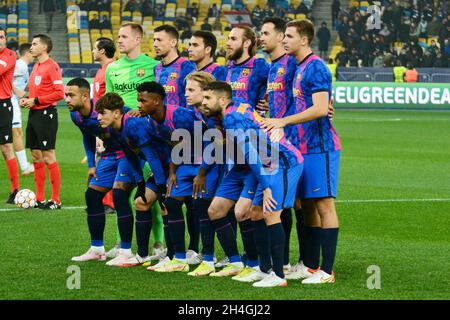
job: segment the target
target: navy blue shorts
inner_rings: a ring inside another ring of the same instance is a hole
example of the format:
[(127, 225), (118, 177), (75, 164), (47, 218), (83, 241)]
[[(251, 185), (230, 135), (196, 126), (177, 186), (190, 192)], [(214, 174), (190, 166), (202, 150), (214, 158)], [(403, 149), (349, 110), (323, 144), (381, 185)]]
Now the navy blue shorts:
[[(179, 197), (192, 196), (193, 190), (193, 180), (197, 175), (201, 165), (183, 164), (178, 166), (176, 170), (177, 182), (178, 188), (172, 185), (171, 195), (170, 193), (169, 197)], [(213, 198), (219, 178), (219, 165), (214, 165), (207, 171), (206, 178), (206, 187), (207, 193), (203, 193), (202, 198)]]
[(250, 170), (244, 171), (236, 170), (234, 166), (229, 172), (225, 174), (219, 186), (215, 195), (216, 197), (220, 197), (231, 200), (236, 202), (240, 197), (246, 198), (251, 200), (254, 198), (258, 183), (257, 179)]
[(303, 172), (298, 187), (297, 196), (301, 199), (328, 198), (336, 198), (338, 186), (338, 179), (340, 163), (340, 151), (334, 151), (330, 152), (313, 154), (303, 154), (304, 162)]
[(98, 162), (96, 169), (97, 181), (93, 176), (90, 180), (89, 185), (94, 186), (102, 187), (110, 189), (112, 188), (115, 181), (122, 182), (126, 182), (135, 185), (136, 183), (136, 176), (135, 171), (132, 167), (128, 161), (126, 157), (118, 159), (105, 159), (101, 158)]
[[(277, 203), (276, 208), (271, 211), (277, 211), (282, 210), (286, 208), (292, 208), (294, 205), (298, 183), (302, 174), (303, 167), (302, 163), (298, 165), (290, 168), (280, 168), (272, 175), (270, 175), (269, 182), (269, 186), (272, 192), (272, 196)], [(256, 206), (263, 206), (263, 190), (261, 185), (258, 185), (254, 199), (252, 204)]]

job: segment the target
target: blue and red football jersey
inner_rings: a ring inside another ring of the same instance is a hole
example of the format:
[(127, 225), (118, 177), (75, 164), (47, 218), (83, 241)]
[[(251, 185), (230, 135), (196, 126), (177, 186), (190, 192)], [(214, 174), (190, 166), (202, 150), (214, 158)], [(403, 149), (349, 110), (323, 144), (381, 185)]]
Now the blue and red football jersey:
[(166, 105), (186, 107), (185, 90), (186, 83), (184, 82), (187, 75), (196, 70), (195, 64), (187, 59), (180, 56), (172, 62), (166, 65), (160, 64), (156, 65), (154, 71), (155, 77), (155, 81), (159, 83), (164, 87), (166, 94), (165, 103)]
[[(329, 95), (330, 101), (332, 97), (332, 78), (329, 70), (323, 60), (311, 53), (299, 65), (295, 74), (293, 84), (293, 91), (295, 107), (295, 113), (299, 113), (313, 106), (313, 102), (312, 97), (314, 93), (326, 91)], [(340, 139), (327, 115), (318, 119), (297, 125), (299, 139), (297, 145), (302, 154), (313, 153), (320, 153), (341, 150)]]
[(266, 93), (269, 70), (269, 64), (264, 59), (252, 57), (240, 64), (236, 64), (234, 61), (228, 63), (228, 68), (226, 82), (231, 85), (233, 91), (232, 100), (239, 99), (245, 101), (253, 107), (256, 107), (259, 101), (263, 99)]
[[(73, 111), (69, 113), (73, 122), (81, 131), (83, 138), (83, 142), (88, 162), (88, 167), (90, 168), (95, 167), (96, 137), (100, 138), (103, 141), (105, 150), (102, 154), (102, 159), (119, 159), (125, 156), (120, 143), (111, 138), (110, 130), (107, 128), (102, 128), (97, 119), (98, 114), (94, 107), (93, 103), (91, 101), (91, 111), (89, 117), (84, 117), (79, 111)], [(131, 110), (125, 107), (124, 112)]]

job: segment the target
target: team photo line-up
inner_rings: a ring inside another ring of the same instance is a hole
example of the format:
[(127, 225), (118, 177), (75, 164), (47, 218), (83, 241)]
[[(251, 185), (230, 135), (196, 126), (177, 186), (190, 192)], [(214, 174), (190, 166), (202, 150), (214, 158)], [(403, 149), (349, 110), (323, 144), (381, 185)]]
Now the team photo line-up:
[[(19, 49), (20, 57), (6, 47), (7, 32), (0, 27), (0, 74), (1, 86), (0, 142), (11, 182), (11, 195), (6, 202), (13, 203), (19, 189), (19, 164), (23, 175), (34, 174), (37, 209), (61, 210), (60, 189), (61, 175), (55, 151), (58, 122), (57, 101), (64, 99), (73, 122), (80, 130), (88, 164), (88, 186), (85, 192), (87, 220), (91, 246), (83, 255), (71, 257), (74, 262), (98, 260), (115, 267), (143, 266), (151, 272), (185, 272), (190, 276), (230, 277), (235, 281), (252, 283), (254, 287), (287, 286), (287, 280), (300, 280), (304, 284), (335, 283), (333, 267), (335, 260), (339, 226), (335, 205), (341, 150), (340, 140), (333, 126), (332, 77), (325, 63), (309, 48), (314, 36), (314, 26), (309, 20), (285, 21), (277, 17), (264, 20), (258, 35), (249, 26), (237, 25), (231, 30), (226, 45), (228, 64), (222, 67), (212, 62), (218, 44), (213, 32), (195, 31), (189, 42), (189, 58), (180, 57), (177, 48), (180, 33), (173, 26), (164, 25), (154, 28), (153, 44), (158, 60), (141, 53), (142, 25), (127, 22), (120, 27), (117, 43), (107, 38), (98, 38), (93, 51), (94, 59), (100, 66), (92, 85), (84, 78), (73, 78), (64, 86), (60, 67), (49, 55), (53, 46), (51, 38), (44, 34), (34, 35), (31, 44), (22, 44)], [(117, 214), (117, 245), (108, 252), (104, 248), (105, 212), (112, 208)], [(293, 223), (293, 210), (295, 215), (299, 262), (290, 266), (290, 236)], [(26, 131), (26, 148), (31, 149), (32, 164), (28, 163), (22, 141), (21, 108), (29, 109)], [(214, 253), (216, 236), (226, 256), (218, 262)], [(257, 45), (269, 55), (271, 63), (255, 56)], [(46, 202), (45, 191), (47, 168), (51, 187), (51, 198)], [(132, 254), (133, 228), (136, 236), (137, 252)], [(237, 242), (239, 229), (244, 251), (239, 253)], [(149, 251), (150, 234), (153, 230), (154, 244)], [(34, 61), (32, 72), (28, 76), (28, 65)], [(115, 61), (116, 46), (122, 57)], [(186, 224), (190, 243), (185, 243)]]

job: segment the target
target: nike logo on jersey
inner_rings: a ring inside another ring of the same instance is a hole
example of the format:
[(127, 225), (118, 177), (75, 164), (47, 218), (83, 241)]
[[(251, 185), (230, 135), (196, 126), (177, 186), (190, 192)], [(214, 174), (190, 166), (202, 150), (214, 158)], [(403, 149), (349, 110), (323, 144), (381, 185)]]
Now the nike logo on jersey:
[(321, 189), (319, 188), (315, 189), (312, 189), (312, 192), (317, 192)]
[(252, 191), (248, 191), (248, 194), (254, 194), (256, 192)]
[(120, 176), (123, 177), (127, 176), (127, 174), (121, 173), (120, 172)]

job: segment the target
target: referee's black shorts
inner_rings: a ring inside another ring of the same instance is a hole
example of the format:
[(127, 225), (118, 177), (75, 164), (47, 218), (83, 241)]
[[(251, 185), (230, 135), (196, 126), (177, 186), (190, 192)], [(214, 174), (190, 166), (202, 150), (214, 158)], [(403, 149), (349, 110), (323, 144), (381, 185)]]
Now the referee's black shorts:
[(10, 99), (4, 99), (0, 101), (0, 145), (13, 143), (12, 129), (13, 113), (13, 107)]
[(26, 148), (33, 150), (48, 150), (55, 149), (57, 131), (58, 129), (58, 116), (57, 112), (56, 107), (47, 107), (49, 108), (34, 110), (30, 110), (28, 120), (26, 131)]

